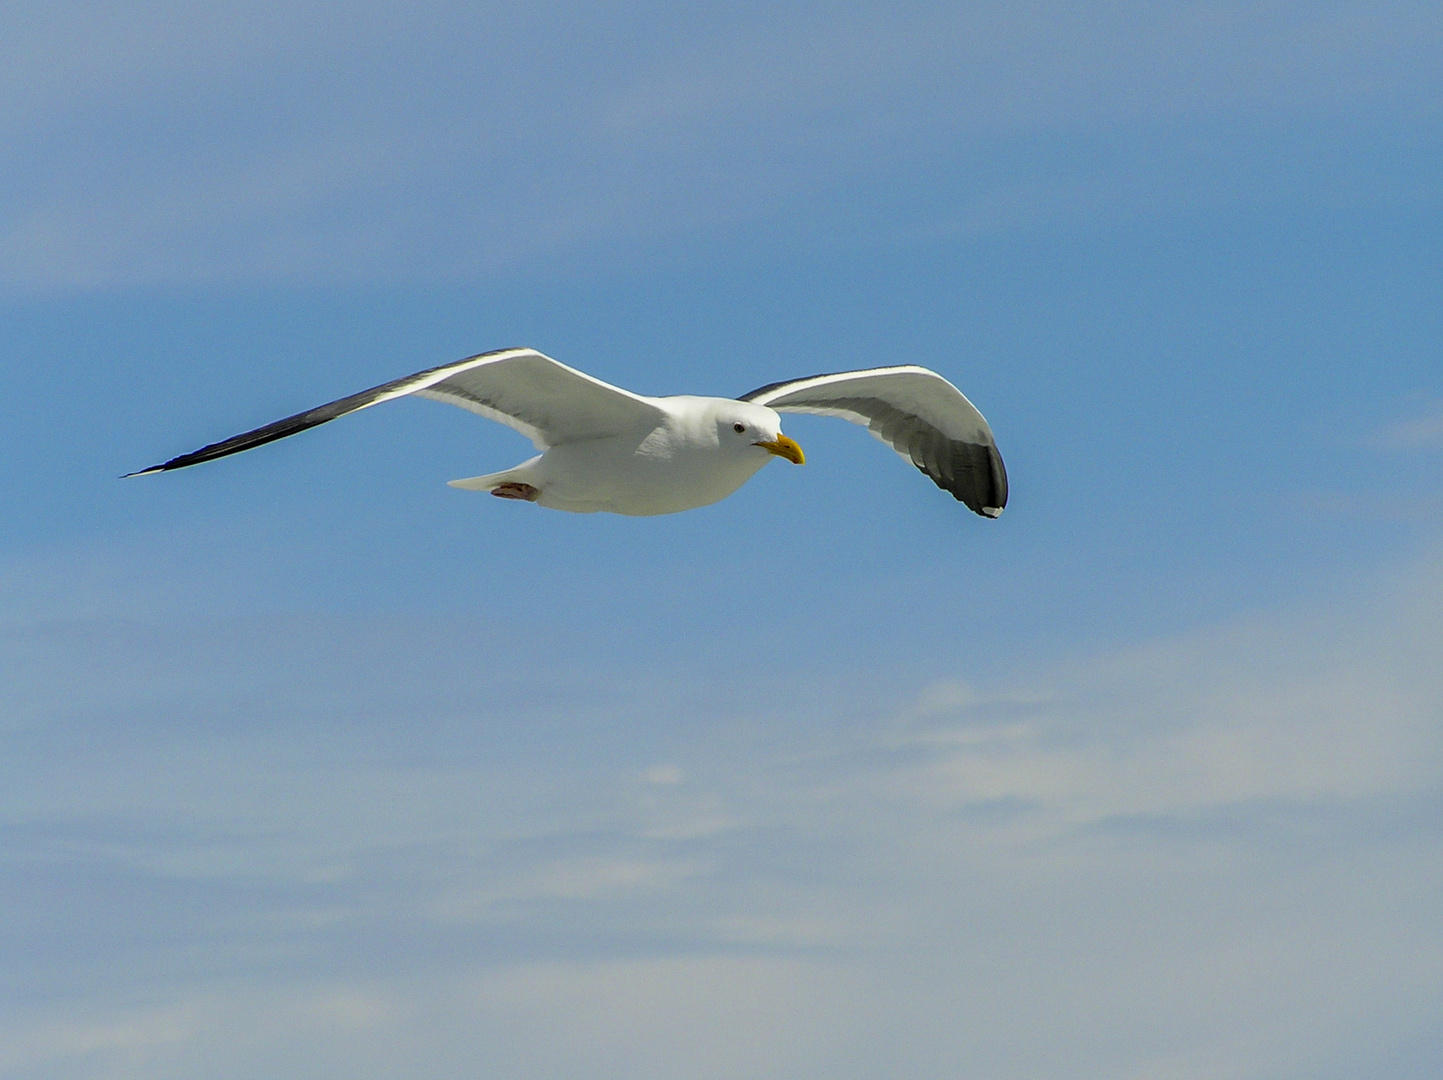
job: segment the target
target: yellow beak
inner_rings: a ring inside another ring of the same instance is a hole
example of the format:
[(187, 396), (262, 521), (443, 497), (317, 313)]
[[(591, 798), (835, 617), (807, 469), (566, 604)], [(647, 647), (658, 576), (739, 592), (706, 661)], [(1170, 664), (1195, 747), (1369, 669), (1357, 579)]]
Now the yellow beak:
[(766, 449), (772, 454), (786, 459), (797, 465), (805, 464), (805, 457), (801, 447), (794, 441), (783, 434), (779, 434), (775, 440), (761, 440), (754, 444)]

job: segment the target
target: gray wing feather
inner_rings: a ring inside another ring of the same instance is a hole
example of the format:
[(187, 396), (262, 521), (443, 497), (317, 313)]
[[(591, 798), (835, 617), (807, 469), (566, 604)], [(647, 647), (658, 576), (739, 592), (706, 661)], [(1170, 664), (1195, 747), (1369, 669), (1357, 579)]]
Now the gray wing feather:
[(862, 425), (974, 512), (996, 518), (1006, 505), (1008, 490), (1006, 471), (988, 423), (961, 391), (937, 373), (917, 366), (894, 367), (825, 374), (771, 384), (754, 390), (738, 399), (764, 405), (781, 412), (798, 412), (837, 416)]

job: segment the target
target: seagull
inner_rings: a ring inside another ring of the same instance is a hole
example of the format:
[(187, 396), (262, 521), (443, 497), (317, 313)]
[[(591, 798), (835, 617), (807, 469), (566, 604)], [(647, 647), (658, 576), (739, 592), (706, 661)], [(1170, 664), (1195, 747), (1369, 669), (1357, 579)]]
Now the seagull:
[(187, 467), (259, 446), (383, 402), (414, 395), (453, 404), (507, 425), (531, 439), (540, 454), (509, 470), (450, 482), (451, 486), (579, 514), (603, 511), (637, 517), (673, 513), (712, 504), (732, 494), (774, 456), (803, 465), (802, 447), (781, 432), (781, 411), (836, 416), (864, 426), (973, 512), (992, 519), (1000, 515), (1007, 501), (1007, 477), (989, 425), (972, 403), (941, 375), (924, 367), (907, 365), (823, 374), (769, 384), (734, 399), (697, 396), (647, 397), (613, 386), (528, 348), (510, 348), (483, 353), (397, 379), (212, 444), (126, 476), (143, 476)]

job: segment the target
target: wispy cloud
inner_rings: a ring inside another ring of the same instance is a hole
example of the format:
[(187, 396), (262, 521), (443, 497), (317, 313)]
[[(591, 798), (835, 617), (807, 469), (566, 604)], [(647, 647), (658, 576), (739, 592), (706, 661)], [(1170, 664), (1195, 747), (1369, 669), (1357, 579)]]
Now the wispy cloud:
[[(427, 686), (401, 657), (437, 656), (439, 637), (397, 624), (270, 627), (265, 634), (152, 635), (135, 646), (152, 660), (106, 710), (65, 669), (107, 684), (130, 660), (95, 629), (27, 639), (27, 664), (12, 666), (3, 792), (6, 941), (57, 941), (42, 952), (9, 949), (5, 986), (42, 982), (74, 987), (5, 1020), (6, 1067), (12, 1076), (223, 1076), (229, 1069), (404, 1068), (409, 1076), (453, 1075), (459, 1061), (478, 1053), (518, 1078), (584, 1071), (597, 1076), (874, 1075), (882, 1059), (914, 1076), (967, 1075), (1302, 1075), (1415, 1038), (1443, 981), (1443, 943), (1434, 914), (1443, 837), (1434, 823), (1443, 791), (1442, 572), (1436, 558), (1353, 596), (996, 680), (976, 671), (945, 671), (859, 722), (822, 708), (767, 725), (767, 740), (733, 739), (725, 698), (688, 697), (688, 740), (647, 721), (639, 697), (598, 718), (593, 684), (554, 702), (489, 702), (472, 679)], [(391, 658), (390, 675), (366, 658), (373, 647)], [(519, 737), (549, 723), (549, 738)]]
[[(633, 252), (763, 219), (798, 219), (824, 231), (856, 216), (835, 205), (842, 193), (901, 183), (905, 204), (936, 202), (942, 228), (988, 229), (1053, 215), (1204, 202), (1312, 185), (1334, 198), (1339, 184), (1373, 194), (1418, 186), (1415, 177), (1347, 169), (1343, 152), (1361, 130), (1407, 129), (1406, 143), (1434, 130), (1443, 93), (1434, 65), (1443, 27), (1432, 5), (1228, 5), (1065, 4), (804, 8), (683, 19), (678, 12), (555, 4), (517, 10), (485, 5), (181, 5), (156, 1), (104, 9), (66, 3), (9, 11), (0, 34), (0, 130), (5, 136), (0, 284), (12, 292), (188, 280), (414, 280), (517, 269)], [(1328, 119), (1321, 149), (1260, 161), (1256, 134), (1230, 144), (1224, 133), (1242, 124), (1276, 141), (1307, 117)], [(1106, 147), (1137, 145), (1114, 161)]]
[(1433, 411), (1423, 416), (1396, 421), (1388, 425), (1374, 437), (1374, 444), (1382, 448), (1396, 450), (1416, 450), (1443, 447), (1443, 407), (1436, 407)]

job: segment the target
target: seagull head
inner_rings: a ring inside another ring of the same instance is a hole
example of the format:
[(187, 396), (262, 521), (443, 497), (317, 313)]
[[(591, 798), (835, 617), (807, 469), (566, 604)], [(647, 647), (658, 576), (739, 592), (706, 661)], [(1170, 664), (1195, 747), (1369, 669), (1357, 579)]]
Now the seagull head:
[(801, 447), (780, 431), (780, 416), (768, 407), (742, 402), (731, 402), (718, 416), (718, 438), (721, 445), (748, 449), (755, 447), (799, 465), (804, 463), (805, 457)]

